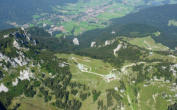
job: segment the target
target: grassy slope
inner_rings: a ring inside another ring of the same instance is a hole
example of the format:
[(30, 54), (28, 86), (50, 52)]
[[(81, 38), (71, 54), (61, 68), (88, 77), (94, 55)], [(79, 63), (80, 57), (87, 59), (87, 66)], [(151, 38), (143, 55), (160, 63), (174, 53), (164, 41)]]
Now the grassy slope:
[[(94, 75), (89, 73), (84, 73), (80, 71), (77, 67), (77, 65), (73, 63), (73, 60), (69, 60), (72, 76), (73, 74), (72, 81), (80, 82), (81, 84), (85, 84), (91, 88), (91, 89), (95, 89), (99, 91), (101, 91), (100, 99), (105, 99), (106, 95), (106, 90), (109, 89), (117, 87), (118, 83), (118, 81), (113, 81), (109, 83), (108, 83), (99, 76)], [(79, 63), (87, 65), (93, 68), (95, 68), (94, 72), (97, 72), (101, 74), (109, 74), (109, 72), (114, 68), (111, 65), (100, 60), (92, 59), (87, 57), (77, 56), (79, 55), (67, 54), (57, 54), (57, 55), (60, 59), (61, 57), (64, 58), (71, 59), (73, 57), (78, 58), (78, 61)], [(82, 106), (81, 110), (95, 110), (96, 107), (97, 109), (97, 103), (95, 102), (93, 102), (93, 100), (92, 96), (87, 99), (87, 100), (83, 102), (83, 106)], [(106, 103), (106, 100), (103, 102)]]
[(125, 39), (129, 41), (128, 42), (132, 43), (130, 44), (136, 45), (140, 47), (141, 47), (154, 51), (167, 51), (168, 49), (169, 48), (159, 43), (157, 43), (153, 40), (151, 36), (146, 36), (148, 37), (138, 38), (127, 38)]
[[(123, 96), (122, 102), (123, 101), (125, 105), (124, 106), (125, 110), (141, 110), (150, 110), (148, 109), (157, 110), (166, 110), (167, 106), (172, 102), (168, 102), (167, 99), (162, 98), (162, 93), (166, 93), (169, 95), (174, 95), (175, 92), (172, 92), (169, 88), (171, 85), (167, 83), (161, 82), (152, 81), (152, 82), (149, 86), (145, 87), (144, 84), (144, 82), (137, 85), (136, 86), (132, 83), (128, 83), (128, 77), (121, 77), (122, 75), (117, 76), (123, 78), (120, 80), (124, 80), (127, 89), (126, 90), (124, 93), (121, 93), (120, 90), (117, 92)], [(119, 86), (120, 84), (118, 80), (113, 81), (109, 83), (105, 82), (103, 79), (98, 76), (93, 75), (88, 73), (83, 73), (79, 71), (75, 64), (71, 61), (69, 61), (71, 67), (71, 71), (73, 75), (73, 79), (71, 80), (75, 81), (80, 82), (87, 85), (88, 86), (97, 90), (101, 91), (101, 95), (100, 95), (99, 99), (103, 99), (105, 104), (107, 103), (106, 98), (106, 94), (107, 94), (106, 90), (109, 89), (114, 89), (114, 88)], [(102, 65), (102, 66), (107, 65), (109, 65), (99, 60), (92, 59), (87, 57), (83, 57), (75, 55), (61, 54), (57, 54), (58, 57), (62, 57), (67, 58), (75, 57), (81, 59), (83, 59), (82, 60), (78, 60), (81, 64), (82, 63), (86, 64), (90, 66), (97, 67), (97, 65)], [(82, 110), (88, 110), (92, 109), (95, 110), (97, 106), (97, 104), (93, 102), (93, 101), (92, 97), (89, 97), (88, 99), (83, 102)], [(139, 96), (136, 96), (134, 90), (136, 89), (134, 88), (139, 88), (139, 90), (138, 92)], [(83, 60), (84, 59), (86, 59), (90, 61), (91, 61), (91, 63), (84, 61)], [(165, 56), (161, 59), (166, 58), (168, 59), (169, 58)], [(106, 66), (111, 69), (113, 68), (110, 66)], [(152, 97), (156, 94), (158, 94), (158, 96)], [(115, 99), (113, 102), (116, 103)], [(135, 101), (137, 98), (137, 102)], [(132, 72), (131, 69), (130, 72)]]
[(151, 109), (156, 110), (167, 110), (168, 103), (169, 104), (171, 103), (169, 102), (165, 99), (162, 98), (162, 93), (166, 93), (165, 92), (168, 94), (174, 94), (174, 93), (170, 91), (168, 87), (170, 85), (166, 84), (162, 84), (162, 81), (161, 83), (157, 83), (153, 85), (151, 85), (147, 87), (142, 87), (140, 93), (140, 105), (142, 106), (140, 106), (142, 110), (147, 110)]
[[(100, 77), (89, 73), (84, 73), (79, 70), (76, 65), (71, 58), (74, 57), (78, 59), (77, 62), (90, 66), (93, 68), (97, 68), (99, 69), (94, 71), (96, 72), (105, 74), (112, 70), (113, 68), (111, 65), (100, 60), (98, 60), (87, 57), (80, 56), (72, 54), (57, 54), (57, 57), (61, 58), (65, 58), (69, 59), (70, 68), (73, 76), (72, 81), (81, 82), (79, 83), (85, 84), (92, 89), (96, 89), (97, 91), (101, 91), (101, 93), (97, 101), (93, 102), (93, 97), (92, 95), (82, 102), (82, 105), (81, 110), (96, 110), (98, 100), (103, 100), (104, 105), (108, 104), (107, 103), (107, 94), (106, 90), (109, 89), (113, 89), (117, 86), (119, 90), (115, 92), (119, 94), (123, 97), (122, 102), (125, 104), (124, 107), (125, 110), (150, 110), (148, 109), (155, 110), (166, 110), (168, 105), (172, 103), (171, 102), (167, 102), (168, 98), (166, 99), (162, 98), (162, 93), (166, 93), (169, 95), (174, 95), (175, 93), (170, 90), (171, 84), (163, 82), (150, 81), (148, 86), (144, 86), (145, 82), (139, 83), (138, 85), (134, 85), (133, 83), (128, 81), (128, 76), (121, 77), (123, 76), (121, 75), (117, 75), (123, 80), (126, 85), (127, 90), (126, 88), (125, 92), (120, 92), (119, 86), (120, 84), (118, 80), (113, 81), (109, 83), (104, 80)], [(43, 99), (37, 96), (33, 98), (18, 97), (13, 100), (13, 104), (20, 102), (21, 102), (21, 107), (17, 110), (32, 110), (30, 109), (39, 110), (56, 110), (56, 108), (50, 104), (49, 103), (45, 103)], [(113, 105), (119, 104), (113, 97), (112, 102), (113, 100)], [(138, 93), (138, 97), (135, 93), (135, 88), (139, 88)], [(103, 67), (107, 67), (109, 69), (104, 70)], [(128, 72), (132, 73), (131, 68)], [(172, 99), (174, 98), (170, 98), (168, 99)]]
[(13, 102), (15, 103), (19, 103), (20, 101), (21, 105), (18, 109), (19, 110), (58, 110), (58, 107), (57, 109), (53, 106), (47, 103), (45, 103), (43, 99), (38, 97), (33, 97), (35, 98), (16, 98)]

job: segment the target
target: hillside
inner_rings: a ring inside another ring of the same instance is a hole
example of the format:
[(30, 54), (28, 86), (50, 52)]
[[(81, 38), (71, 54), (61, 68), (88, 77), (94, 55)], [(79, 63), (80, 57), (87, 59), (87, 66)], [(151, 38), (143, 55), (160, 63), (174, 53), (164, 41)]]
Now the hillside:
[[(68, 110), (71, 109), (76, 109), (80, 108), (81, 104), (80, 100), (73, 98), (76, 96), (72, 96), (69, 91), (73, 89), (68, 89), (73, 86), (70, 80), (72, 76), (69, 70), (69, 65), (66, 64), (66, 59), (59, 59), (54, 56), (53, 53), (46, 50), (40, 50), (35, 40), (31, 39), (30, 35), (27, 34), (25, 30), (21, 29), (15, 29), (10, 30), (2, 31), (0, 35), (0, 44), (1, 48), (0, 57), (0, 65), (1, 63), (0, 71), (1, 77), (0, 84), (1, 82), (0, 89), (0, 101), (4, 107), (8, 110), (15, 109), (26, 109), (24, 110), (33, 109), (40, 109), (45, 110), (51, 109), (64, 108)], [(69, 99), (69, 96), (74, 97)], [(40, 104), (35, 102), (40, 102)], [(41, 106), (41, 104), (44, 105), (45, 106)], [(33, 106), (31, 109), (31, 105)]]
[(177, 13), (176, 15), (175, 10), (177, 10), (177, 5), (175, 4), (173, 5), (168, 5), (156, 7), (146, 9), (142, 10), (139, 12), (132, 14), (131, 14), (120, 19), (115, 19), (113, 20), (113, 24), (117, 25), (124, 24), (136, 23), (150, 25), (156, 27), (162, 32), (160, 37), (154, 38), (155, 40), (164, 44), (170, 47), (171, 48), (175, 48), (177, 45), (176, 46), (176, 41), (177, 29), (175, 25), (175, 20), (177, 20)]
[[(73, 76), (71, 80), (77, 81), (90, 87), (100, 91), (98, 98), (94, 104), (90, 98), (86, 99), (83, 103), (84, 107), (80, 109), (87, 110), (98, 108), (98, 110), (104, 110), (109, 109), (114, 110), (114, 109), (137, 110), (147, 110), (151, 109), (158, 110), (162, 109), (167, 110), (169, 105), (173, 104), (176, 100), (176, 90), (174, 90), (176, 86), (172, 86), (176, 81), (171, 70), (174, 67), (171, 65), (176, 64), (177, 57), (168, 53), (165, 55), (154, 50), (149, 50), (146, 48), (140, 48), (127, 42), (122, 39), (116, 38), (118, 39), (110, 40), (114, 43), (112, 43), (105, 45), (105, 43), (100, 46), (96, 44), (93, 48), (84, 49), (78, 52), (80, 56), (72, 54), (57, 54), (58, 58), (66, 58), (71, 67), (70, 69)], [(169, 102), (162, 94), (170, 94), (175, 97), (171, 97)], [(154, 46), (162, 46), (155, 43)], [(171, 83), (171, 86), (167, 85)]]
[(177, 110), (177, 17), (176, 11), (177, 7), (177, 0), (84, 0), (28, 0), (24, 1), (20, 0), (1, 0), (0, 7), (0, 29), (9, 28), (5, 30), (0, 30), (0, 110)]
[[(102, 43), (107, 40), (114, 38), (118, 36), (124, 36), (134, 38), (139, 37), (152, 36), (152, 37), (156, 42), (161, 43), (166, 46), (174, 50), (177, 45), (176, 41), (176, 35), (177, 29), (175, 24), (176, 22), (177, 16), (175, 12), (177, 5), (175, 4), (173, 5), (167, 5), (155, 7), (148, 8), (141, 10), (138, 12), (130, 14), (121, 18), (112, 19), (112, 24), (109, 26), (105, 28), (101, 29), (97, 29), (89, 31), (86, 32), (78, 36), (81, 43), (80, 44), (85, 47), (89, 47), (92, 41), (93, 42)], [(160, 33), (159, 37), (155, 37), (157, 36), (153, 33), (158, 33), (156, 32), (160, 32)]]
[[(150, 50), (147, 48), (140, 45), (133, 45), (131, 39), (125, 41), (126, 37), (117, 38), (100, 45), (102, 46), (96, 45), (93, 47), (73, 52), (76, 54), (66, 54), (55, 52), (54, 53), (45, 49), (40, 49), (40, 43), (33, 39), (31, 35), (27, 31), (23, 29), (14, 29), (2, 31), (0, 33), (1, 38), (0, 43), (1, 47), (0, 62), (1, 65), (0, 70), (1, 74), (0, 87), (0, 101), (2, 106), (9, 110), (13, 109), (22, 110), (49, 110), (47, 109), (58, 110), (62, 109), (67, 110), (88, 110), (92, 109), (105, 110), (109, 109), (114, 110), (114, 109), (137, 110), (141, 109), (146, 110), (152, 109), (157, 110), (162, 109), (166, 110), (172, 108), (174, 103), (176, 102), (176, 82), (177, 84), (176, 70), (177, 56), (169, 51), (162, 51)], [(154, 41), (154, 46), (163, 46), (155, 43)], [(148, 42), (150, 39), (144, 38)]]

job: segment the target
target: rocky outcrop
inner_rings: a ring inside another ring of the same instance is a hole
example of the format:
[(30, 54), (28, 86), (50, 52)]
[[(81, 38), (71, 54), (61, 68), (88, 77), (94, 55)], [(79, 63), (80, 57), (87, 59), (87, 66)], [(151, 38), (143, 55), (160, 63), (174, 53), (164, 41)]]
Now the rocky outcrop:
[(117, 54), (116, 53), (121, 49), (122, 45), (123, 44), (118, 44), (118, 45), (113, 51), (114, 55), (117, 56)]
[(20, 76), (18, 78), (21, 80), (31, 80), (29, 79), (34, 77), (32, 72), (28, 69), (26, 70), (24, 70), (20, 71)]
[(90, 48), (91, 47), (93, 47), (91, 48), (96, 47), (96, 42), (95, 41), (91, 42)]
[(0, 93), (3, 92), (8, 92), (8, 88), (3, 84), (1, 82), (0, 89)]
[(73, 41), (74, 46), (75, 45), (79, 45), (79, 41), (78, 38), (74, 38)]
[(107, 40), (105, 41), (105, 45), (103, 46), (108, 46), (112, 44), (117, 40), (115, 39), (111, 40)]

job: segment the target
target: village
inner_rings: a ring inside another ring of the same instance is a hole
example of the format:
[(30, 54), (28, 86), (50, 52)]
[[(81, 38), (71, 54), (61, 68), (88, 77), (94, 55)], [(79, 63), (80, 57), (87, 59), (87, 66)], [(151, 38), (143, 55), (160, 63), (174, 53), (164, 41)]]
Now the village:
[[(99, 2), (102, 4), (98, 5), (87, 5), (81, 2), (80, 4), (73, 5), (69, 4), (63, 7), (59, 6), (52, 7), (53, 12), (51, 13), (46, 13), (46, 12), (38, 14), (33, 15), (33, 19), (31, 23), (21, 25), (13, 22), (8, 23), (16, 27), (21, 26), (28, 27), (36, 25), (40, 27), (42, 27), (52, 35), (62, 36), (64, 35), (73, 34), (80, 34), (88, 30), (92, 30), (92, 29), (105, 27), (109, 25), (110, 23), (110, 19), (123, 16), (123, 15), (127, 14), (132, 10), (129, 10), (129, 7), (126, 7), (127, 2), (115, 2), (113, 6), (113, 0), (108, 0), (110, 1), (105, 1), (103, 4), (100, 0), (95, 3)], [(109, 16), (110, 12), (112, 16)], [(79, 27), (76, 25), (80, 24)], [(92, 4), (93, 0), (90, 4)], [(102, 17), (103, 15), (104, 17), (104, 18)]]

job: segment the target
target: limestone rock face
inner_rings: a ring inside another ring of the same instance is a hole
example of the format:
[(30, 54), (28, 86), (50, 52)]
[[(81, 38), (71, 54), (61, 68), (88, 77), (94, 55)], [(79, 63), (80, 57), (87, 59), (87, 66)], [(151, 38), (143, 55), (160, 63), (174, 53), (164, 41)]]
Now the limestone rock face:
[(3, 84), (1, 84), (0, 87), (0, 93), (3, 92), (8, 92), (8, 88)]
[(74, 46), (75, 45), (79, 45), (79, 41), (78, 38), (74, 38), (73, 41)]
[(96, 47), (96, 42), (93, 41), (93, 43), (92, 41), (90, 47)]

